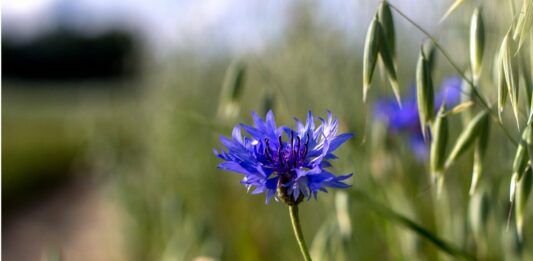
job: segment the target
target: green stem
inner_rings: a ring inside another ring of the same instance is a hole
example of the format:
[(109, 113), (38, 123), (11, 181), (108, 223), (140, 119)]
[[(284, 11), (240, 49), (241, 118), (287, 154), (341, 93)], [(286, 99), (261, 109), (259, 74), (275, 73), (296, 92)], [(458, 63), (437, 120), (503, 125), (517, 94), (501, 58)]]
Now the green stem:
[(310, 261), (312, 260), (310, 256), (309, 251), (305, 243), (303, 235), (301, 228), (300, 223), (298, 212), (298, 206), (296, 205), (289, 205), (289, 209), (291, 221), (295, 236), (297, 240), (301, 252), (303, 256), (305, 261)]
[(444, 48), (440, 45), (436, 39), (428, 32), (402, 12), (395, 6), (388, 3), (389, 6), (393, 9), (401, 16), (414, 26), (434, 43), (436, 48), (441, 52), (446, 59), (463, 79), (469, 84), (473, 86), (472, 90), (482, 104), (489, 112), (494, 121), (498, 124), (504, 133), (512, 143), (516, 146), (518, 146), (518, 143), (509, 132), (503, 125), (499, 120), (497, 115), (493, 111), (486, 100), (482, 97), (472, 80), (466, 77), (464, 73), (459, 67), (451, 58)]

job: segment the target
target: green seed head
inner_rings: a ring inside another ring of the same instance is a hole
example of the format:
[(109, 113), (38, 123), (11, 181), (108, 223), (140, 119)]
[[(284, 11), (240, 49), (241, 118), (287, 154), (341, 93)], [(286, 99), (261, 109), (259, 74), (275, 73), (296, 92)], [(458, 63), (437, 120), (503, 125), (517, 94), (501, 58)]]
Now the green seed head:
[(485, 32), (483, 19), (480, 6), (474, 10), (471, 20), (470, 33), (470, 60), (473, 77), (474, 82), (477, 83), (481, 74), (483, 55), (485, 43)]
[(366, 100), (367, 93), (370, 86), (374, 71), (378, 55), (380, 41), (380, 37), (382, 28), (378, 20), (374, 18), (371, 23), (368, 30), (365, 42), (363, 62), (363, 101), (367, 101)]

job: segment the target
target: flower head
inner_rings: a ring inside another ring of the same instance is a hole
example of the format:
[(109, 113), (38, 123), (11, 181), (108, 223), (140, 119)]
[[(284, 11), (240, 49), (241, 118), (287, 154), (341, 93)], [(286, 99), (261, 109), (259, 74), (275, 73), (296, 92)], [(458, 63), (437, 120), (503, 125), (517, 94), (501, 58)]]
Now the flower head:
[[(338, 128), (338, 120), (328, 113), (328, 119), (318, 118), (321, 123), (316, 129), (313, 115), (309, 111), (305, 124), (295, 118), (296, 124), (295, 130), (285, 126), (276, 126), (274, 115), (270, 110), (264, 120), (256, 114), (252, 113), (254, 126), (240, 124), (233, 129), (232, 140), (221, 135), (220, 139), (227, 151), (214, 149), (215, 155), (225, 161), (217, 166), (222, 169), (239, 173), (244, 175), (241, 183), (249, 190), (253, 189), (252, 194), (266, 193), (266, 203), (274, 196), (288, 204), (297, 204), (305, 197), (309, 200), (312, 194), (316, 199), (318, 190), (327, 192), (326, 187), (345, 188), (350, 187), (342, 181), (352, 176), (352, 174), (337, 176), (325, 169), (331, 166), (329, 161), (337, 158), (333, 152), (353, 136), (350, 132), (336, 136)], [(250, 135), (242, 136), (241, 130), (245, 131)]]
[[(407, 134), (411, 148), (417, 158), (422, 160), (427, 157), (427, 146), (421, 131), (416, 98), (416, 88), (412, 88), (410, 94), (407, 98), (402, 100), (402, 107), (399, 106), (394, 98), (388, 97), (377, 101), (374, 110), (374, 115), (378, 121), (385, 122), (393, 133), (403, 133)], [(462, 80), (457, 77), (449, 77), (444, 80), (441, 85), (440, 90), (435, 99), (435, 111), (437, 111), (444, 101), (448, 106), (453, 106), (460, 102)]]

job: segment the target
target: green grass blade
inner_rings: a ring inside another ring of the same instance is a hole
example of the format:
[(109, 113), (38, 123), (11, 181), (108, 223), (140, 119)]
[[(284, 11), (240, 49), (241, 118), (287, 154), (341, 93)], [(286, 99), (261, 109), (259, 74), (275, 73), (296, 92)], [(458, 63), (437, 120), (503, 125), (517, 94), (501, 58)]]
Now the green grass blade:
[(516, 119), (517, 127), (520, 130), (519, 118), (518, 113), (519, 92), (518, 85), (518, 66), (516, 62), (516, 58), (513, 55), (516, 49), (515, 43), (513, 41), (510, 35), (509, 31), (504, 38), (501, 45), (500, 50), (500, 57), (499, 59), (502, 64), (502, 68), (509, 94), (510, 100), (515, 118)]
[(475, 257), (460, 248), (445, 241), (434, 234), (425, 228), (408, 218), (394, 211), (372, 199), (365, 192), (355, 189), (351, 189), (350, 192), (351, 197), (360, 202), (363, 203), (373, 211), (394, 223), (410, 230), (422, 237), (426, 239), (439, 249), (455, 257), (462, 258), (466, 260), (475, 260)]

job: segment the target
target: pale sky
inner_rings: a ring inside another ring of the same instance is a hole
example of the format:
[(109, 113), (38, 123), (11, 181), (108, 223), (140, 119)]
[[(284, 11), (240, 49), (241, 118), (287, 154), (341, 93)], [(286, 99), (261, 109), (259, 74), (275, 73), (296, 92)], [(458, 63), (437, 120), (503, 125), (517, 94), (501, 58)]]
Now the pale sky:
[[(87, 34), (97, 34), (115, 27), (125, 28), (139, 35), (154, 54), (164, 56), (166, 51), (181, 47), (193, 46), (197, 48), (205, 48), (208, 52), (222, 49), (231, 52), (260, 51), (277, 38), (282, 36), (283, 29), (289, 19), (291, 1), (282, 0), (145, 0), (3, 0), (2, 5), (2, 31), (11, 38), (22, 42), (54, 29), (59, 25), (77, 29)], [(320, 22), (329, 24), (345, 32), (349, 39), (361, 39), (365, 35), (368, 24), (375, 11), (378, 1), (370, 0), (330, 0), (326, 1), (309, 1), (316, 5), (317, 17)], [(392, 2), (416, 20), (428, 25), (430, 30), (436, 23), (435, 18), (448, 3), (441, 1), (419, 0), (415, 8), (411, 8), (414, 1), (401, 0)]]

